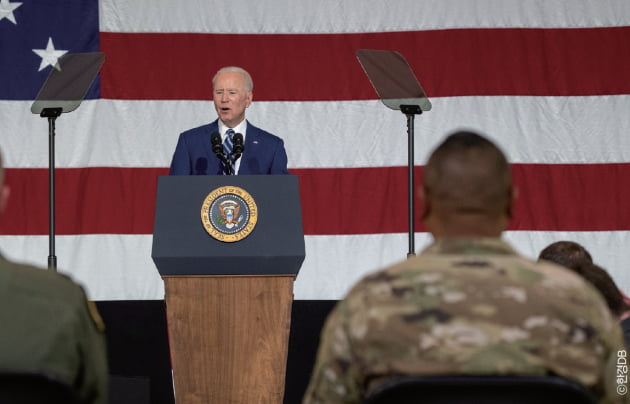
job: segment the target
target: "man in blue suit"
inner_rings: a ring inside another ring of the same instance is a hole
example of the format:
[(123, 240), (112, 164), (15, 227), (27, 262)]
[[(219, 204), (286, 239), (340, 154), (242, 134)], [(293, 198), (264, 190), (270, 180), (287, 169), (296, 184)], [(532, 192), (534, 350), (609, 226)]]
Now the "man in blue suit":
[(233, 173), (242, 175), (263, 174), (289, 174), (287, 167), (287, 156), (282, 139), (251, 124), (245, 118), (245, 110), (251, 105), (253, 96), (253, 81), (248, 72), (238, 67), (224, 67), (217, 72), (212, 80), (214, 105), (219, 119), (211, 123), (181, 133), (172, 159), (169, 175), (222, 175), (229, 171), (224, 163), (213, 151), (212, 136), (219, 136), (223, 144), (231, 134), (243, 134), (243, 154), (233, 162)]

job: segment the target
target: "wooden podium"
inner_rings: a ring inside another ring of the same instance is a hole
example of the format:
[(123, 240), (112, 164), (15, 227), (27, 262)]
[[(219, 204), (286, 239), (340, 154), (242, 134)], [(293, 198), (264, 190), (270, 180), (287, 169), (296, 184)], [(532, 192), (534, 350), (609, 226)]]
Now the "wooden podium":
[[(283, 403), (283, 397), (294, 280), (304, 259), (304, 243), (297, 176), (169, 176), (159, 178), (158, 186), (152, 257), (165, 283), (168, 329), (177, 404), (236, 403)], [(227, 218), (217, 205), (239, 203), (234, 219), (242, 228), (234, 227), (225, 234), (220, 232)], [(253, 229), (247, 227), (255, 222)]]

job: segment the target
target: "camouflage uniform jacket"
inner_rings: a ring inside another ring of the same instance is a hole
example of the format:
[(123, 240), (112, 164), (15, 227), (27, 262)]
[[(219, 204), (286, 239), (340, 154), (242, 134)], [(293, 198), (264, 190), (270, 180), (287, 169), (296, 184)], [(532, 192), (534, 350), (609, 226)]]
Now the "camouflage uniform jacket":
[(81, 404), (108, 404), (108, 367), (104, 326), (93, 302), (88, 302), (83, 289), (69, 278), (57, 272), (11, 262), (0, 256), (0, 369), (40, 373), (66, 382), (72, 386)]
[(560, 375), (575, 379), (589, 387), (603, 403), (622, 402), (627, 397), (616, 394), (617, 382), (615, 370), (618, 350), (625, 349), (620, 329), (598, 292), (570, 270), (548, 263), (536, 263), (520, 256), (505, 242), (497, 238), (479, 239), (439, 239), (418, 256), (367, 276), (354, 286), (344, 300), (340, 301), (326, 321), (313, 374), (303, 404), (360, 403), (366, 393), (388, 377), (400, 375), (475, 374), (495, 374)]

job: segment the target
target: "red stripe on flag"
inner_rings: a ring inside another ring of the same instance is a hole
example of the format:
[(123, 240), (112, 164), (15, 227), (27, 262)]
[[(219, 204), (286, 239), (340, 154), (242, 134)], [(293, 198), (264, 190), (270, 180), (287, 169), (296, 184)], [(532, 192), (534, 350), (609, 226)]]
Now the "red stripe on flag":
[[(626, 186), (630, 173), (630, 164), (550, 165), (513, 165), (514, 181), (520, 190), (510, 230), (571, 231), (630, 230), (630, 187)], [(290, 171), (299, 176), (304, 230), (307, 235), (395, 233), (407, 233), (407, 169), (403, 167), (382, 167), (377, 168), (329, 169), (298, 169)], [(167, 174), (167, 168), (85, 168), (81, 169), (56, 169), (56, 234), (152, 234), (153, 225), (157, 177)], [(0, 223), (0, 235), (48, 235), (48, 169), (7, 169), (6, 180), (11, 189), (8, 211)], [(416, 178), (420, 183), (422, 168), (416, 167)], [(421, 205), (418, 199), (415, 213), (420, 216)], [(416, 219), (416, 231), (423, 230), (420, 221)]]
[(359, 49), (382, 49), (399, 51), (406, 58), (429, 97), (477, 95), (531, 95), (552, 96), (630, 94), (630, 51), (630, 27), (606, 28), (556, 29), (462, 29), (380, 33), (339, 34), (208, 34), (174, 33), (100, 33), (101, 50), (108, 56), (101, 73), (102, 97), (113, 99), (210, 99), (211, 76), (219, 68), (227, 64), (241, 66), (253, 73), (256, 100), (277, 101), (352, 100), (377, 98), (354, 53)]
[[(158, 175), (168, 175), (168, 168), (123, 168), (97, 167), (99, 168), (56, 169), (55, 182), (56, 234), (152, 234), (157, 180)], [(0, 223), (0, 234), (34, 235), (49, 234), (49, 194), (48, 179), (49, 171), (45, 169), (7, 169), (5, 181), (10, 188), (10, 197), (5, 216)]]

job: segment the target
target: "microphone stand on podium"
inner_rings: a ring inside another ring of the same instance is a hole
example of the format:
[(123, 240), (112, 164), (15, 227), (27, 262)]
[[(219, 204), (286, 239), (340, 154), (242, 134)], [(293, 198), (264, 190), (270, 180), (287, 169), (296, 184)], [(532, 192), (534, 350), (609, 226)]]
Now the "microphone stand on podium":
[(408, 149), (408, 249), (407, 257), (415, 256), (414, 204), (415, 206), (414, 173), (414, 122), (415, 116), (431, 109), (431, 104), (424, 91), (404, 57), (399, 53), (394, 51), (361, 49), (356, 52), (357, 57), (365, 72), (381, 100), (390, 109), (399, 110), (406, 115), (407, 121)]
[(55, 121), (61, 114), (74, 111), (82, 102), (105, 60), (105, 54), (100, 52), (84, 53), (67, 54), (59, 58), (56, 64), (53, 68), (31, 107), (31, 112), (48, 119), (49, 151), (49, 246), (48, 269), (57, 271), (57, 259), (55, 252)]
[(244, 150), (243, 135), (239, 133), (234, 134), (233, 145), (232, 152), (226, 155), (223, 146), (219, 132), (214, 132), (211, 136), (212, 151), (223, 164), (225, 175), (236, 175), (235, 168), (236, 161), (239, 159)]

